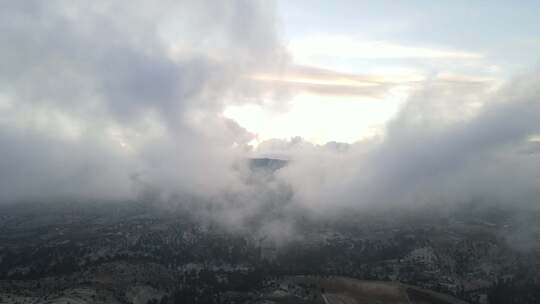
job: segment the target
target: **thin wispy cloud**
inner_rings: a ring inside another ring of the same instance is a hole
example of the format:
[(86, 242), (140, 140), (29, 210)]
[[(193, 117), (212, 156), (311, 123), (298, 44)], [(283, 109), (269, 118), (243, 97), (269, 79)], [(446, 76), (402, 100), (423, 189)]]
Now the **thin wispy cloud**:
[(445, 49), (406, 45), (385, 41), (364, 41), (347, 36), (317, 36), (302, 38), (290, 42), (289, 47), (294, 56), (299, 59), (313, 57), (340, 57), (364, 59), (412, 59), (416, 58), (433, 59), (452, 59), (471, 60), (484, 58), (482, 54), (458, 50)]

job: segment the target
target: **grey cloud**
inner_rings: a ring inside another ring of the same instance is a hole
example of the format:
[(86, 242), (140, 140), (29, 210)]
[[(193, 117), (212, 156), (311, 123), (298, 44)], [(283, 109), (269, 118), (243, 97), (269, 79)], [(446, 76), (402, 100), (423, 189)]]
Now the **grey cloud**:
[(109, 142), (91, 135), (85, 136), (84, 140), (66, 140), (35, 130), (19, 130), (4, 128), (0, 131), (0, 145), (2, 152), (2, 156), (0, 160), (0, 169), (2, 180), (0, 184), (0, 202), (11, 202), (19, 200), (42, 200), (49, 201), (57, 199), (124, 199), (130, 194), (132, 190), (125, 172), (132, 169), (133, 162), (124, 156), (121, 150)]
[[(300, 155), (281, 173), (281, 177), (293, 185), (296, 201), (316, 210), (340, 212), (349, 208), (361, 210), (365, 208), (399, 206), (405, 207), (454, 205), (479, 199), (511, 205), (537, 206), (538, 189), (534, 186), (538, 178), (537, 171), (540, 164), (537, 156), (520, 152), (523, 146), (528, 146), (527, 138), (540, 130), (540, 103), (538, 99), (538, 78), (533, 74), (515, 81), (483, 100), (483, 106), (473, 114), (465, 112), (469, 98), (462, 98), (459, 88), (451, 94), (433, 89), (438, 87), (424, 86), (424, 90), (411, 97), (396, 118), (387, 125), (384, 137), (356, 143), (344, 152), (336, 153), (321, 147), (302, 148), (300, 153), (296, 144), (290, 155)], [(441, 113), (453, 109), (454, 113)], [(477, 91), (477, 96), (486, 96)]]
[[(238, 102), (257, 99), (259, 91), (245, 89), (242, 76), (253, 71), (267, 70), (270, 62), (280, 62), (285, 58), (274, 23), (273, 4), (265, 1), (163, 1), (157, 2), (133, 1), (77, 3), (69, 1), (25, 1), (0, 4), (0, 30), (3, 34), (0, 56), (0, 96), (9, 101), (0, 110), (2, 179), (3, 201), (54, 197), (101, 196), (131, 198), (135, 192), (132, 187), (143, 184), (170, 193), (210, 196), (225, 187), (233, 187), (239, 180), (230, 168), (251, 137), (243, 128), (221, 117), (221, 110), (228, 99), (233, 98)], [(133, 184), (132, 176), (137, 176), (138, 182)]]
[[(306, 67), (287, 67), (288, 58), (279, 42), (273, 5), (266, 1), (207, 1), (130, 1), (109, 3), (60, 1), (22, 1), (0, 4), (0, 30), (3, 42), (0, 53), (0, 201), (63, 199), (131, 199), (137, 195), (172, 203), (182, 201), (186, 206), (234, 228), (248, 222), (279, 237), (292, 233), (291, 217), (301, 211), (327, 215), (376, 206), (436, 206), (481, 198), (515, 204), (537, 204), (540, 160), (536, 154), (522, 152), (527, 137), (540, 131), (539, 80), (535, 73), (519, 78), (492, 95), (484, 83), (468, 79), (429, 79), (425, 82), (406, 82), (415, 87), (415, 92), (394, 120), (386, 126), (386, 136), (349, 145), (336, 143), (318, 146), (297, 138), (290, 141), (274, 140), (261, 144), (257, 153), (289, 157), (291, 162), (271, 177), (251, 178), (243, 160), (249, 150), (247, 143), (254, 137), (237, 124), (220, 116), (227, 103), (255, 102), (269, 92), (304, 90), (321, 94), (363, 94), (379, 96), (397, 83), (367, 75), (352, 75)], [(317, 80), (370, 82), (375, 88), (361, 86), (277, 83), (275, 89), (248, 79), (250, 75), (283, 75), (287, 74)], [(478, 110), (472, 110), (478, 102), (484, 105)]]

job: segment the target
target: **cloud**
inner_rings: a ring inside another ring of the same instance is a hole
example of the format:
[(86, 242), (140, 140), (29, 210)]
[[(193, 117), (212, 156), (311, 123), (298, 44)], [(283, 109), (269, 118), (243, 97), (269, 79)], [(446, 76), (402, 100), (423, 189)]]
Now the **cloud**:
[(314, 36), (292, 41), (289, 45), (291, 51), (295, 57), (302, 58), (321, 56), (340, 57), (370, 59), (399, 58), (403, 59), (407, 58), (444, 59), (456, 59), (469, 60), (480, 59), (484, 56), (480, 54), (470, 52), (455, 50), (449, 50), (402, 45), (386, 41), (361, 41), (349, 36), (331, 35), (325, 36)]
[[(517, 206), (537, 206), (538, 189), (534, 186), (539, 180), (538, 172), (540, 160), (536, 154), (524, 153), (523, 148), (530, 146), (529, 137), (540, 132), (540, 103), (538, 99), (539, 77), (535, 74), (518, 78), (492, 94), (479, 93), (478, 88), (469, 93), (472, 97), (463, 97), (460, 87), (441, 91), (439, 86), (424, 85), (424, 89), (411, 96), (398, 115), (387, 126), (383, 136), (353, 144), (340, 151), (323, 146), (306, 145), (297, 140), (288, 144), (261, 144), (260, 149), (275, 152), (277, 147), (281, 155), (289, 154), (292, 163), (280, 172), (280, 177), (293, 187), (294, 195), (293, 200), (307, 209), (318, 211), (322, 214), (339, 213), (349, 209), (364, 210), (368, 208), (455, 206), (460, 203), (482, 200)], [(477, 102), (481, 95), (481, 105), (473, 111), (466, 105), (470, 102)]]
[(307, 79), (303, 80), (289, 79), (253, 78), (256, 80), (262, 81), (267, 85), (277, 87), (283, 90), (287, 90), (291, 92), (291, 94), (296, 93), (309, 93), (318, 95), (341, 96), (375, 98), (382, 98), (387, 92), (389, 88), (383, 85), (355, 84), (323, 83)]
[(186, 193), (208, 197), (239, 182), (230, 168), (251, 138), (250, 134), (233, 122), (220, 115), (227, 99), (256, 101), (260, 92), (252, 88), (241, 75), (270, 70), (286, 58), (275, 28), (273, 5), (265, 1), (161, 1), (150, 4), (144, 1), (129, 1), (78, 3), (68, 1), (0, 3), (0, 30), (6, 43), (0, 52), (0, 95), (3, 101), (0, 110), (0, 173), (1, 201), (12, 201), (32, 199), (94, 197), (130, 198), (139, 191), (133, 187), (158, 189), (170, 194)]
[[(273, 4), (266, 1), (229, 0), (223, 1), (124, 1), (83, 3), (58, 1), (20, 1), (0, 4), (0, 31), (5, 42), (0, 52), (0, 203), (28, 200), (83, 199), (134, 199), (139, 195), (145, 199), (176, 203), (233, 227), (249, 224), (281, 237), (293, 232), (292, 216), (309, 212), (325, 216), (374, 207), (451, 205), (480, 198), (510, 204), (537, 205), (540, 159), (527, 138), (540, 132), (539, 73), (518, 77), (493, 93), (492, 80), (445, 73), (419, 79), (393, 79), (386, 76), (349, 74), (303, 66), (288, 65), (289, 59), (277, 33)], [(384, 134), (349, 145), (337, 143), (318, 145), (296, 138), (290, 141), (274, 140), (261, 143), (256, 153), (285, 156), (291, 161), (272, 176), (254, 177), (243, 160), (251, 154), (248, 144), (255, 136), (221, 114), (229, 104), (261, 103), (262, 96), (289, 91), (308, 91), (320, 94), (353, 94), (379, 96), (394, 86), (405, 84), (413, 87), (413, 93), (392, 121), (384, 127)], [(334, 39), (310, 40), (293, 46), (293, 52), (360, 58), (416, 58), (476, 60), (482, 55), (467, 52), (403, 46), (385, 42), (366, 44), (340, 37)], [(271, 75), (270, 80), (253, 79), (253, 75)]]
[(287, 75), (293, 78), (304, 79), (312, 79), (324, 82), (341, 83), (387, 84), (405, 84), (413, 82), (418, 82), (424, 80), (424, 76), (415, 73), (409, 70), (405, 73), (395, 74), (386, 73), (388, 74), (369, 74), (347, 73), (330, 69), (326, 69), (318, 67), (306, 65), (289, 65), (287, 68)]
[(443, 72), (437, 73), (428, 77), (418, 72), (407, 71), (406, 73), (367, 73), (363, 74), (349, 73), (307, 65), (295, 65), (291, 64), (278, 71), (271, 74), (258, 74), (249, 76), (248, 79), (256, 81), (262, 87), (268, 87), (285, 91), (292, 95), (306, 93), (325, 96), (346, 97), (355, 97), (371, 99), (375, 98), (381, 99), (395, 88), (407, 88), (411, 89), (423, 86), (428, 79), (432, 84), (437, 83), (442, 86), (446, 85), (479, 86), (490, 87), (497, 83), (497, 79), (492, 77), (480, 76), (468, 74)]

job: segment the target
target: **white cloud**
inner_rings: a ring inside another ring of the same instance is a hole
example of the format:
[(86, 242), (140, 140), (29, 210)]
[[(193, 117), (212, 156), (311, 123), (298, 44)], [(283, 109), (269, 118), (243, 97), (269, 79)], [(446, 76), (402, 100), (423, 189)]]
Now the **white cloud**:
[[(133, 198), (142, 186), (161, 191), (166, 197), (178, 194), (200, 195), (207, 198), (239, 182), (230, 168), (251, 137), (235, 123), (222, 117), (221, 113), (226, 100), (257, 99), (261, 92), (244, 81), (242, 75), (269, 69), (268, 62), (282, 62), (283, 51), (275, 28), (272, 6), (265, 1), (163, 1), (149, 3), (142, 1), (126, 1), (81, 3), (61, 0), (48, 2), (31, 1), (0, 3), (0, 31), (7, 42), (0, 52), (0, 202), (61, 197), (114, 197)], [(194, 46), (178, 57), (171, 58), (171, 45), (187, 45)], [(199, 119), (193, 119), (197, 113), (202, 113)]]
[(338, 57), (368, 59), (407, 59), (414, 58), (437, 59), (481, 59), (483, 56), (477, 53), (463, 51), (421, 47), (404, 45), (387, 41), (362, 41), (348, 36), (330, 35), (328, 36), (313, 36), (294, 40), (289, 43), (289, 48), (296, 60), (302, 62), (307, 58), (320, 57)]
[[(117, 1), (109, 5), (95, 5), (90, 2), (27, 0), (0, 3), (0, 31), (7, 42), (0, 51), (0, 202), (65, 198), (129, 199), (146, 190), (186, 204), (218, 204), (214, 215), (232, 223), (257, 214), (270, 217), (288, 208), (307, 207), (319, 211), (333, 209), (338, 211), (375, 205), (406, 205), (454, 202), (481, 196), (513, 204), (537, 203), (540, 163), (537, 153), (521, 153), (517, 147), (540, 130), (539, 81), (536, 73), (517, 78), (490, 96), (489, 79), (446, 73), (416, 78), (368, 77), (305, 67), (282, 79), (288, 86), (299, 77), (309, 85), (301, 95), (290, 94), (278, 85), (270, 87), (245, 75), (276, 75), (288, 61), (274, 26), (275, 18), (265, 1), (159, 1)], [(291, 44), (295, 56), (332, 56), (352, 58), (413, 58), (475, 60), (483, 56), (468, 52), (404, 46), (387, 42), (367, 43), (340, 36), (305, 39)], [(355, 142), (374, 127), (385, 131), (383, 135), (349, 145), (336, 143), (320, 146), (300, 140), (260, 145), (294, 149), (294, 160), (279, 172), (276, 180), (250, 183), (246, 181), (246, 168), (237, 160), (246, 157), (252, 131), (260, 133), (260, 140), (299, 134), (319, 144), (329, 140)], [(360, 99), (359, 95), (343, 97), (341, 85), (353, 85), (355, 89), (371, 88), (373, 83), (383, 86), (382, 98)], [(286, 102), (292, 95), (289, 112), (266, 111), (264, 97), (283, 94)], [(326, 94), (310, 94), (330, 84), (341, 100)], [(243, 125), (223, 117), (223, 111)], [(289, 234), (288, 228), (275, 234)], [(186, 44), (190, 50), (179, 51)]]

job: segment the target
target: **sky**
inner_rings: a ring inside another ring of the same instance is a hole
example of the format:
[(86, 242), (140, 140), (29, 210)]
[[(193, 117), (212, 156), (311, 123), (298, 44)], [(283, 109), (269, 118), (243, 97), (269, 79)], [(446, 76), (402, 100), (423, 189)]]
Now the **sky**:
[[(517, 206), (539, 206), (540, 158), (540, 75), (537, 62), (540, 49), (539, 3), (525, 0), (516, 5), (508, 1), (410, 1), (404, 2), (222, 0), (102, 1), (78, 2), (63, 0), (0, 1), (0, 170), (0, 203), (43, 201), (140, 200), (180, 205), (209, 204), (214, 207), (204, 209), (208, 216), (234, 227), (254, 218), (269, 218), (264, 227), (288, 227), (287, 214), (310, 213), (322, 216), (377, 206), (448, 206), (479, 200)], [(245, 160), (266, 155), (290, 161), (271, 178), (254, 179)]]
[(388, 1), (278, 1), (278, 17), (281, 23), (280, 33), (294, 64), (337, 72), (334, 79), (282, 76), (290, 83), (294, 81), (313, 85), (374, 86), (351, 79), (356, 76), (390, 79), (398, 83), (389, 84), (374, 96), (371, 91), (347, 94), (342, 91), (330, 93), (303, 91), (288, 98), (289, 108), (285, 111), (270, 111), (263, 105), (244, 104), (226, 109), (225, 114), (259, 136), (257, 142), (273, 138), (287, 138), (295, 135), (320, 144), (332, 141), (352, 143), (365, 138), (380, 135), (384, 124), (394, 116), (415, 87), (411, 82), (433, 78), (442, 78), (470, 83), (475, 81), (494, 86), (516, 73), (523, 73), (537, 64), (540, 47), (540, 22), (537, 17), (540, 5), (537, 1), (520, 1), (519, 5), (506, 1), (406, 1), (400, 2)]

